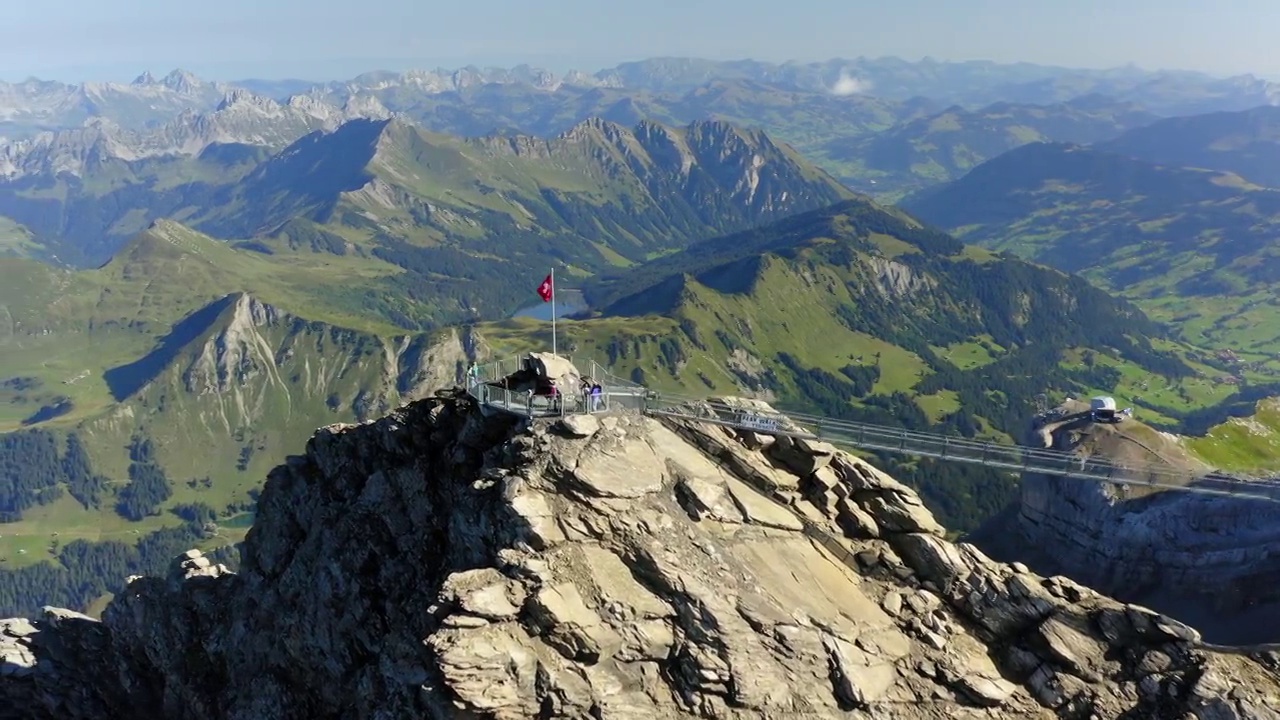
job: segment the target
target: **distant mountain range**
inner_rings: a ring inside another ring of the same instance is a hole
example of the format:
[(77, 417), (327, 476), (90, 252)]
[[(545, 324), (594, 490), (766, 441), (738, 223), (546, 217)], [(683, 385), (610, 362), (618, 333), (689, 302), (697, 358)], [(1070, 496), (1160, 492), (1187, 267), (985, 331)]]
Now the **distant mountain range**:
[(894, 197), (915, 190), (959, 178), (978, 164), (1028, 143), (1050, 141), (1085, 143), (1111, 139), (1128, 130), (1150, 124), (1161, 119), (1134, 103), (1114, 101), (1096, 94), (1050, 105), (1033, 105), (1002, 102), (972, 110), (954, 106), (937, 113), (905, 120), (881, 132), (870, 133), (857, 138), (831, 140), (824, 145), (820, 156), (854, 176), (846, 181), (853, 187), (882, 196)]
[[(767, 135), (714, 121), (674, 128), (645, 121), (632, 128), (590, 119), (551, 139), (507, 135), (465, 139), (425, 131), (398, 120), (354, 120), (331, 132), (313, 132), (274, 154), (259, 146), (212, 144), (193, 156), (160, 156), (130, 161), (98, 153), (82, 155), (81, 176), (46, 169), (0, 184), (0, 215), (9, 219), (8, 231), (0, 230), (9, 254), (40, 258), (75, 267), (96, 267), (114, 255), (124, 242), (158, 218), (173, 218), (220, 238), (237, 241), (262, 253), (317, 252), (371, 258), (405, 272), (385, 278), (383, 288), (364, 301), (386, 306), (407, 329), (514, 311), (523, 296), (518, 281), (559, 260), (584, 275), (682, 248), (694, 240), (741, 229), (852, 197), (854, 193)], [(474, 263), (478, 256), (491, 260), (481, 272)]]
[[(321, 83), (248, 81), (229, 83), (204, 81), (177, 69), (159, 80), (146, 72), (130, 84), (90, 83), (75, 85), (34, 80), (0, 85), (0, 175), (15, 176), (46, 166), (77, 172), (83, 157), (95, 152), (128, 159), (174, 153), (195, 154), (211, 143), (245, 143), (279, 148), (313, 129), (331, 129), (345, 119), (398, 117), (433, 131), (470, 137), (505, 132), (552, 137), (593, 116), (631, 126), (643, 120), (679, 125), (702, 120), (720, 120), (761, 128), (790, 144), (859, 191), (890, 199), (935, 182), (954, 179), (963, 171), (1006, 150), (1036, 140), (1080, 142), (1103, 140), (1160, 117), (1274, 105), (1280, 96), (1275, 84), (1248, 76), (1220, 79), (1193, 73), (1069, 69), (1025, 64), (908, 62), (891, 58), (781, 64), (657, 58), (594, 72), (559, 75), (530, 67), (366, 73), (350, 80)], [(41, 133), (75, 129), (71, 135), (51, 137)]]
[(340, 100), (372, 92), (392, 108), (394, 99), (460, 93), (492, 85), (515, 86), (552, 93), (567, 90), (617, 90), (682, 95), (715, 82), (749, 81), (805, 93), (824, 93), (839, 96), (870, 95), (895, 102), (924, 97), (938, 103), (973, 108), (998, 102), (1054, 104), (1093, 94), (1139, 103), (1161, 115), (1181, 115), (1275, 104), (1280, 86), (1250, 75), (1220, 78), (1185, 71), (1146, 71), (1135, 68), (1088, 70), (1020, 63), (909, 61), (893, 58), (834, 59), (822, 62), (781, 64), (756, 61), (727, 61), (666, 57), (626, 63), (592, 73), (574, 71), (561, 75), (525, 65), (509, 68), (467, 68), (365, 73), (349, 80), (313, 84), (301, 81), (271, 81), (205, 82), (179, 69), (159, 79), (146, 72), (129, 84), (91, 83), (75, 85), (32, 79), (17, 83), (0, 83), (0, 126), (52, 128), (74, 126), (91, 116), (106, 116), (125, 126), (187, 109), (211, 110), (234, 86), (278, 99), (308, 93)]
[(122, 126), (106, 116), (90, 118), (82, 127), (41, 133), (29, 138), (0, 145), (0, 178), (15, 179), (29, 176), (67, 174), (83, 178), (92, 164), (114, 160), (131, 161), (170, 156), (194, 156), (213, 145), (240, 144), (279, 149), (315, 130), (334, 130), (345, 121), (359, 118), (386, 119), (393, 115), (373, 98), (353, 99), (338, 108), (299, 95), (282, 104), (240, 89), (233, 89), (210, 112), (198, 113), (188, 108), (158, 126), (136, 129)]
[(1089, 147), (1055, 142), (1025, 145), (976, 167), (961, 179), (920, 192), (903, 202), (907, 209), (971, 242), (997, 250), (1006, 250), (1092, 279), (1131, 298), (1161, 318), (1175, 322), (1188, 341), (1229, 348), (1254, 360), (1280, 352), (1280, 325), (1276, 321), (1272, 288), (1280, 277), (1276, 260), (1280, 255), (1280, 177), (1274, 161), (1280, 161), (1280, 112), (1268, 107), (1233, 113), (1220, 113), (1163, 120)]
[(1135, 128), (1107, 142), (1096, 143), (1096, 149), (1120, 154), (1155, 163), (1209, 169), (1235, 173), (1255, 183), (1271, 187), (1280, 187), (1280, 107), (1264, 106), (1238, 112), (1221, 112), (1164, 119)]

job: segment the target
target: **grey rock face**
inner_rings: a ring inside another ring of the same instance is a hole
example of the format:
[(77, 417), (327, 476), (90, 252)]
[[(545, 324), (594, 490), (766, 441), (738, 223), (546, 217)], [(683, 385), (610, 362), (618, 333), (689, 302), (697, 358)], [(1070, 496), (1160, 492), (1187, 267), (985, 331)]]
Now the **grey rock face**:
[(1048, 579), (991, 561), (971, 546), (949, 544), (914, 492), (853, 457), (824, 446), (744, 441), (723, 428), (624, 416), (604, 417), (595, 429), (483, 416), (465, 397), (443, 396), (411, 404), (367, 425), (325, 428), (269, 477), (236, 574), (192, 551), (176, 559), (167, 578), (135, 578), (98, 621), (52, 609), (36, 620), (0, 620), (0, 707), (31, 718), (167, 717), (178, 718), (837, 718), (1235, 717), (1260, 718), (1280, 703), (1280, 684), (1259, 661), (1201, 650), (1194, 630), (1143, 608), (1125, 606), (1060, 577)]
[[(1170, 492), (1140, 496), (1132, 490), (1067, 478), (1028, 475), (1023, 478), (1017, 517), (998, 521), (981, 533), (980, 544), (1002, 558), (1023, 558), (1041, 572), (1066, 574), (1105, 593), (1158, 606), (1205, 625), (1206, 633), (1224, 638), (1220, 642), (1271, 642), (1280, 640), (1280, 629), (1268, 630), (1280, 614), (1280, 522), (1276, 504), (1248, 499)], [(1141, 462), (1157, 460), (1203, 472), (1173, 439), (1129, 421), (1129, 425), (1103, 426), (1076, 423), (1050, 428), (1044, 439), (1056, 449), (1098, 454)]]

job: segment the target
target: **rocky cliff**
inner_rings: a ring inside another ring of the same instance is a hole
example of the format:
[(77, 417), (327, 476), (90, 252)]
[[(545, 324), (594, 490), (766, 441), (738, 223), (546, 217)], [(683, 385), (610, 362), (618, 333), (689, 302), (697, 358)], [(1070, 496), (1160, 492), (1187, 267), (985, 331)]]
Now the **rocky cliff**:
[(167, 578), (135, 578), (97, 622), (62, 610), (0, 623), (0, 713), (35, 718), (173, 717), (192, 718), (675, 718), (981, 718), (1279, 718), (1280, 690), (1273, 659), (1204, 651), (1195, 630), (1146, 609), (1120, 604), (1066, 579), (1039, 577), (1019, 565), (996, 564), (971, 546), (950, 544), (914, 492), (853, 457), (816, 444), (628, 415), (532, 422), (485, 414), (464, 396), (448, 394), (410, 404), (371, 424), (322, 428), (305, 449), (270, 474), (236, 574), (191, 551), (175, 561)]
[[(1158, 608), (1196, 625), (1211, 640), (1225, 643), (1280, 642), (1280, 529), (1275, 502), (1177, 492), (1148, 493), (1069, 478), (1028, 474), (1023, 477), (1019, 508), (998, 518), (976, 535), (973, 541), (996, 557), (1022, 560), (1039, 572), (1066, 575), (1112, 596)], [(1117, 425), (1096, 424), (1080, 418), (1084, 403), (1067, 403), (1054, 414), (1067, 420), (1036, 427), (1030, 442), (1085, 455), (1095, 454), (1123, 462), (1158, 463), (1172, 471), (1184, 471), (1188, 480), (1210, 470), (1184, 450), (1177, 440), (1129, 419)]]

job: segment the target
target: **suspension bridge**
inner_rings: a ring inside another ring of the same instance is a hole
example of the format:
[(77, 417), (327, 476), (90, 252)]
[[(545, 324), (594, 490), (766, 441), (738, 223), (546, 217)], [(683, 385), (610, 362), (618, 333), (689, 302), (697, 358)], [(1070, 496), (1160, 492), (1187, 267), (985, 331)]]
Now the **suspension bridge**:
[(736, 399), (704, 398), (656, 391), (616, 376), (590, 359), (583, 375), (601, 385), (602, 393), (596, 400), (586, 396), (540, 397), (488, 385), (517, 370), (519, 359), (477, 365), (477, 373), (469, 382), (469, 392), (488, 410), (530, 417), (562, 417), (570, 414), (623, 412), (711, 424), (767, 435), (792, 437), (824, 442), (848, 449), (884, 452), (985, 466), (994, 469), (1107, 483), (1118, 486), (1195, 493), (1280, 503), (1280, 481), (1196, 473), (1161, 461), (1119, 462), (1112, 459), (1050, 449), (1007, 444), (791, 412), (783, 412)]

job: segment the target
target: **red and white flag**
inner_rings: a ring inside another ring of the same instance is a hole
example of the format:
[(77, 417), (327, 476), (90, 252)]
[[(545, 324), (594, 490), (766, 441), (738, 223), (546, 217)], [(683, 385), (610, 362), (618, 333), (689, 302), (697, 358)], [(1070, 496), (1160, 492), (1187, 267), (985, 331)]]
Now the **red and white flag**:
[(552, 300), (553, 296), (553, 283), (552, 276), (549, 274), (539, 286), (537, 289), (538, 294), (544, 302), (548, 302)]

